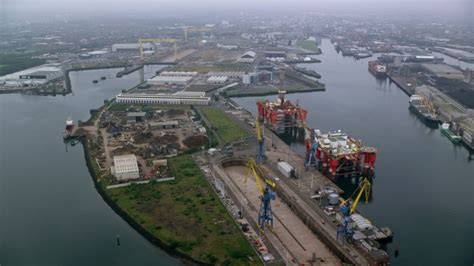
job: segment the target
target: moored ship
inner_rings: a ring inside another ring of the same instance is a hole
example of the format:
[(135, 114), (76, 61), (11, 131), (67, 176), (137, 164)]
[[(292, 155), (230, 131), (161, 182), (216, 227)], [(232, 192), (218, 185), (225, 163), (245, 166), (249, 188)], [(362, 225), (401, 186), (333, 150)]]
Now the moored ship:
[(422, 96), (420, 95), (415, 94), (410, 97), (409, 101), (410, 105), (410, 109), (412, 110), (429, 126), (437, 128), (439, 123), (439, 119), (430, 103)]
[(68, 138), (72, 133), (75, 127), (74, 122), (71, 118), (72, 117), (68, 117), (66, 120), (66, 123), (65, 128), (63, 133), (63, 137), (66, 138)]
[(462, 138), (458, 135), (455, 134), (450, 128), (450, 124), (446, 123), (443, 123), (441, 127), (441, 133), (447, 137), (453, 144), (458, 144), (461, 142)]
[(386, 66), (381, 63), (382, 62), (376, 61), (369, 61), (368, 64), (368, 68), (371, 73), (378, 78), (385, 78), (386, 76)]

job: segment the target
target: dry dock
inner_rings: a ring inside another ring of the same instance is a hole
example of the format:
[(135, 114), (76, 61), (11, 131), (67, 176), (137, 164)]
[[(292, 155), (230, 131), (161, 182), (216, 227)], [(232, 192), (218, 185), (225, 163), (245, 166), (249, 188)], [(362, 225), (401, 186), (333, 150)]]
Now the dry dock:
[[(295, 214), (290, 208), (281, 198), (277, 197), (277, 199), (273, 202), (272, 207), (274, 218), (274, 225), (272, 230), (266, 230), (265, 234), (271, 239), (272, 244), (276, 247), (281, 256), (287, 263), (298, 265), (314, 263), (318, 262), (322, 265), (341, 265), (341, 262), (322, 242)], [(255, 180), (250, 177), (244, 185), (244, 178), (246, 174), (246, 168), (243, 166), (231, 166), (223, 169), (224, 173), (220, 172), (226, 180), (228, 184), (233, 184), (229, 187), (233, 193), (240, 194), (247, 204), (244, 208), (247, 208), (255, 222), (260, 205), (259, 192)]]

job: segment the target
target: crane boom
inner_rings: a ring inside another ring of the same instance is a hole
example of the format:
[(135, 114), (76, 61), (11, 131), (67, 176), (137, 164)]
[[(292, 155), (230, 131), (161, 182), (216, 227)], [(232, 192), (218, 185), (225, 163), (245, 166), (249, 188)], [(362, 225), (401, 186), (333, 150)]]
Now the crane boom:
[(250, 175), (250, 172), (252, 172), (255, 178), (257, 186), (260, 192), (260, 195), (262, 195), (264, 191), (264, 189), (261, 183), (260, 178), (260, 177), (257, 172), (256, 165), (255, 161), (251, 159), (251, 160), (248, 161), (247, 166), (248, 170), (244, 180), (244, 183), (246, 183), (249, 175)]
[(366, 203), (368, 203), (369, 199), (371, 183), (369, 182), (367, 178), (365, 178), (362, 182), (359, 188), (359, 191), (354, 201), (351, 206), (350, 210), (350, 214), (354, 213), (356, 209), (362, 195), (363, 194), (365, 195)]

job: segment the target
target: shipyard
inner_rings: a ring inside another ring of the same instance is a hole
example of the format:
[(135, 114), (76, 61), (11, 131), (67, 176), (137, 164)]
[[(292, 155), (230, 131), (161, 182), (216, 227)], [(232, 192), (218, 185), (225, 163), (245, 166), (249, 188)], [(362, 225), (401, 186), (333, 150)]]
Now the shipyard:
[[(6, 36), (0, 43), (0, 116), (4, 138), (0, 138), (1, 161), (0, 178), (5, 187), (2, 210), (7, 214), (2, 222), (6, 246), (0, 246), (0, 265), (42, 264), (169, 265), (470, 265), (474, 259), (466, 236), (471, 230), (472, 169), (474, 158), (474, 32), (465, 22), (445, 20), (443, 24), (422, 15), (429, 11), (410, 6), (402, 15), (365, 15), (351, 3), (323, 12), (310, 3), (297, 3), (294, 10), (288, 3), (235, 3), (239, 8), (216, 3), (174, 7), (139, 0), (128, 9), (115, 14), (117, 7), (97, 0), (96, 6), (86, 13), (19, 17), (0, 25)], [(342, 14), (349, 8), (356, 16)]]

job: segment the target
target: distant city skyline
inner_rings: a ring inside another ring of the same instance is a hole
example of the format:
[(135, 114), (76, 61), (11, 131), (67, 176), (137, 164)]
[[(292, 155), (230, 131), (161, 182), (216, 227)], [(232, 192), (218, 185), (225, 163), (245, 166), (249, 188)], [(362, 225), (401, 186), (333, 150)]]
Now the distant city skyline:
[(284, 13), (292, 14), (310, 11), (344, 15), (369, 15), (373, 16), (380, 15), (388, 15), (395, 18), (400, 17), (420, 18), (427, 17), (442, 19), (472, 20), (474, 13), (474, 3), (470, 0), (423, 0), (414, 2), (410, 0), (307, 0), (282, 1), (266, 0), (253, 1), (249, 0), (229, 1), (203, 0), (198, 1), (184, 0), (162, 0), (158, 1), (146, 0), (66, 0), (46, 0), (42, 1), (30, 0), (0, 0), (0, 7), (4, 16), (11, 19), (19, 15), (39, 16), (44, 13), (53, 14), (69, 14), (73, 15), (86, 14), (90, 16), (111, 15), (125, 12), (130, 15), (137, 15), (142, 14), (148, 16), (153, 15), (157, 17), (188, 16), (194, 15), (198, 17), (204, 15), (216, 16), (244, 12), (250, 13), (264, 11), (269, 11), (280, 15)]

